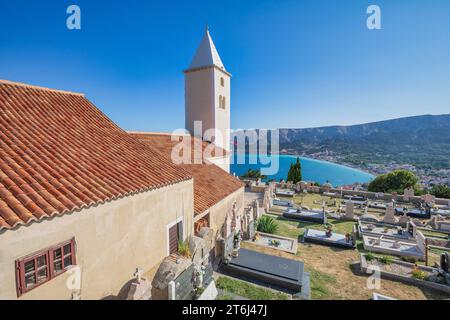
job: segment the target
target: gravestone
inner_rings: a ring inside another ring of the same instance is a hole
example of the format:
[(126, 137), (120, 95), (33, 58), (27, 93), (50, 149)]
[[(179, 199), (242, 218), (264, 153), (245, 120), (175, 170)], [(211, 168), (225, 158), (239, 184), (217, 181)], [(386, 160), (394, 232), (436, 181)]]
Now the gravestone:
[(354, 203), (350, 200), (346, 202), (345, 217), (347, 219), (353, 220), (354, 218)]
[(234, 247), (234, 235), (232, 234), (231, 233), (228, 237), (223, 239), (222, 242), (222, 258), (226, 264), (231, 258), (231, 257)]
[(151, 283), (144, 278), (142, 276), (142, 269), (137, 268), (134, 274), (132, 275), (136, 278), (135, 279), (131, 284), (126, 300), (150, 300), (150, 299), (152, 295), (151, 293), (152, 287)]
[(385, 216), (384, 217), (383, 222), (389, 224), (397, 224), (398, 221), (397, 220), (395, 217), (395, 209), (393, 203), (389, 203), (386, 208)]
[(195, 268), (193, 264), (184, 271), (174, 280), (175, 286), (175, 300), (192, 300), (194, 297), (194, 278)]
[(403, 215), (399, 217), (399, 219), (398, 223), (401, 227), (406, 228), (409, 222), (410, 222), (410, 218), (406, 215), (406, 213), (404, 214)]
[[(153, 298), (157, 300), (163, 300), (170, 299), (170, 292), (169, 283), (174, 281), (181, 274), (192, 265), (192, 260), (184, 258), (180, 258), (175, 261), (170, 257), (166, 257), (161, 264), (158, 269), (153, 279), (152, 284), (153, 288), (152, 292), (153, 294)], [(171, 288), (175, 290), (175, 287)]]
[(412, 188), (408, 188), (404, 190), (403, 200), (406, 202), (409, 202), (415, 195), (414, 189)]
[(435, 200), (435, 196), (434, 196), (430, 194), (425, 194), (427, 195), (422, 196), (422, 201), (429, 205), (430, 205), (434, 204)]
[(447, 273), (450, 273), (450, 255), (447, 253), (442, 253), (441, 258), (440, 266), (443, 271)]

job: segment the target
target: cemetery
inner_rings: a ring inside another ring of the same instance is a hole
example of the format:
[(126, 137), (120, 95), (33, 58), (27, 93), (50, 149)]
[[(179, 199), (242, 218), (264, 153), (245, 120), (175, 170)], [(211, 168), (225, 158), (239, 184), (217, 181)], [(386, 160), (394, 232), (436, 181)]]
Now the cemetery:
[[(430, 201), (433, 199), (422, 197), (408, 200), (401, 196), (381, 195), (376, 196), (352, 194), (346, 196), (341, 193), (302, 183), (287, 188), (287, 183), (281, 186), (283, 191), (290, 190), (294, 195), (282, 195), (275, 192), (277, 184), (271, 183), (273, 189), (267, 195), (264, 207), (265, 213), (275, 218), (279, 230), (260, 243), (245, 240), (243, 244), (245, 249), (268, 255), (276, 254), (269, 250), (292, 254), (305, 258), (300, 260), (309, 271), (320, 265), (320, 261), (338, 261), (344, 257), (350, 257), (354, 251), (359, 258), (359, 252), (382, 254), (387, 265), (392, 261), (416, 261), (420, 267), (429, 268), (424, 265), (426, 260), (426, 252), (431, 244), (443, 247), (446, 240), (446, 233), (436, 230), (445, 228), (449, 222), (446, 217), (434, 215), (429, 219), (418, 219), (407, 215), (406, 212), (414, 212), (432, 205), (424, 200)], [(271, 241), (273, 236), (300, 240), (296, 252), (288, 252), (280, 243)], [(356, 281), (348, 267), (343, 265), (338, 277), (333, 281)], [(316, 270), (311, 273), (311, 280), (315, 288), (322, 277), (327, 277)], [(402, 286), (393, 277), (388, 286)], [(312, 289), (312, 295), (317, 298), (321, 294)], [(347, 249), (358, 249), (337, 251), (332, 248)], [(411, 293), (414, 287), (403, 289)], [(341, 276), (345, 269), (350, 274)], [(402, 296), (401, 290), (394, 297)], [(316, 254), (320, 255), (320, 259), (313, 258)], [(242, 267), (249, 267), (244, 263)]]
[[(430, 244), (445, 249), (448, 234), (445, 230), (450, 224), (446, 217), (434, 214), (430, 220), (420, 221), (405, 214), (397, 215), (397, 203), (390, 198), (364, 201), (353, 194), (347, 197), (337, 194), (333, 196), (319, 193), (316, 186), (308, 191), (302, 190), (297, 184), (277, 189), (275, 184), (268, 182), (260, 199), (262, 207), (254, 199), (240, 216), (234, 208), (224, 223), (222, 232), (216, 239), (220, 245), (216, 257), (218, 264), (213, 268), (204, 254), (192, 259), (194, 263), (178, 265), (176, 261), (161, 270), (171, 270), (172, 277), (160, 282), (152, 282), (152, 290), (167, 287), (169, 299), (185, 299), (190, 297), (196, 299), (241, 299), (261, 297), (267, 299), (299, 299), (336, 298), (337, 293), (331, 293), (330, 283), (346, 284), (366, 280), (358, 280), (345, 261), (356, 261), (359, 257), (361, 270), (364, 274), (370, 274), (371, 267), (378, 266), (389, 287), (396, 288), (403, 285), (397, 283), (408, 283), (411, 287), (403, 288), (392, 297), (399, 298), (403, 291), (419, 295), (415, 287), (437, 290), (432, 286), (449, 286), (442, 282), (447, 278), (443, 268), (426, 266), (422, 261), (427, 261), (426, 252)], [(273, 218), (278, 228), (272, 233), (256, 231), (257, 222), (264, 214)], [(413, 212), (423, 202), (413, 203), (404, 202), (402, 206)], [(373, 297), (373, 293), (365, 290), (362, 283), (361, 289), (353, 288), (369, 299)], [(331, 262), (327, 272), (320, 271), (324, 260)], [(214, 280), (214, 272), (222, 279), (219, 286)], [(200, 248), (205, 244), (197, 238), (195, 247)], [(147, 287), (142, 285), (136, 292), (144, 292)], [(418, 279), (411, 274), (416, 274), (428, 280)], [(208, 240), (204, 231), (199, 236)], [(427, 282), (427, 285), (419, 285), (417, 281)], [(442, 287), (439, 292), (449, 294)], [(337, 274), (333, 279), (328, 273)], [(380, 291), (380, 298), (386, 292)], [(201, 252), (209, 251), (208, 246)], [(404, 281), (401, 277), (410, 279)]]

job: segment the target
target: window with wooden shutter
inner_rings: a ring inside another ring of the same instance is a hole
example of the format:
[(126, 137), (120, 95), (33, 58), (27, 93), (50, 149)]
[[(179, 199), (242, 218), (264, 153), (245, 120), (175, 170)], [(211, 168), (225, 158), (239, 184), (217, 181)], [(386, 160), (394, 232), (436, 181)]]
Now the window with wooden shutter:
[(76, 264), (75, 253), (75, 239), (70, 240), (47, 249), (39, 251), (16, 261), (16, 275), (17, 295), (18, 297), (63, 273), (71, 266)]

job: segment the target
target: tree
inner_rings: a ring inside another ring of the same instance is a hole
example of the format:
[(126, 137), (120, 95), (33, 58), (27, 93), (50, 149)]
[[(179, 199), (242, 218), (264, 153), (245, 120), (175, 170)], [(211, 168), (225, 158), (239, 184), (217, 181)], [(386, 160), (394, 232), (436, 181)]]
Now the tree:
[(369, 185), (368, 190), (372, 192), (381, 192), (390, 193), (394, 192), (403, 193), (405, 189), (410, 188), (416, 188), (419, 180), (412, 172), (405, 170), (398, 170), (381, 175), (374, 179)]
[(443, 198), (450, 199), (450, 187), (449, 187), (445, 185), (437, 185), (433, 186), (430, 192), (433, 195), (438, 198)]
[(260, 179), (264, 180), (265, 178), (266, 180), (267, 176), (261, 174), (261, 170), (259, 169), (254, 169), (256, 170), (249, 169), (245, 174), (241, 175), (241, 178)]
[(301, 181), (302, 181), (302, 170), (301, 165), (300, 158), (297, 158), (297, 160), (295, 164), (291, 163), (287, 178), (287, 181), (289, 181), (295, 184)]

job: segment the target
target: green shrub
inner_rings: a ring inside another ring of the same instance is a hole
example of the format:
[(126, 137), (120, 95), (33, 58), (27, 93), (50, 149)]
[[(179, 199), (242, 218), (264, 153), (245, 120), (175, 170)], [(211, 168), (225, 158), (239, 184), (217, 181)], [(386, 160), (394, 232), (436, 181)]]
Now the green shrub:
[(376, 258), (375, 257), (372, 253), (369, 253), (365, 254), (365, 257), (367, 261), (372, 261)]
[(401, 260), (409, 263), (413, 263), (414, 264), (418, 262), (418, 259), (414, 257), (407, 257), (403, 256), (402, 258), (401, 256)]
[(388, 264), (386, 265), (392, 264), (393, 260), (393, 258), (388, 256), (384, 256), (380, 258), (379, 261), (384, 264)]
[(412, 277), (419, 280), (426, 280), (428, 276), (427, 277), (427, 273), (421, 270), (417, 269), (412, 271)]
[(271, 217), (267, 216), (263, 216), (258, 220), (257, 225), (257, 230), (260, 232), (271, 234), (275, 234), (278, 229), (278, 225), (275, 220)]
[(191, 253), (190, 250), (189, 245), (186, 241), (182, 242), (180, 241), (178, 245), (178, 252), (181, 256), (189, 258), (191, 257)]

